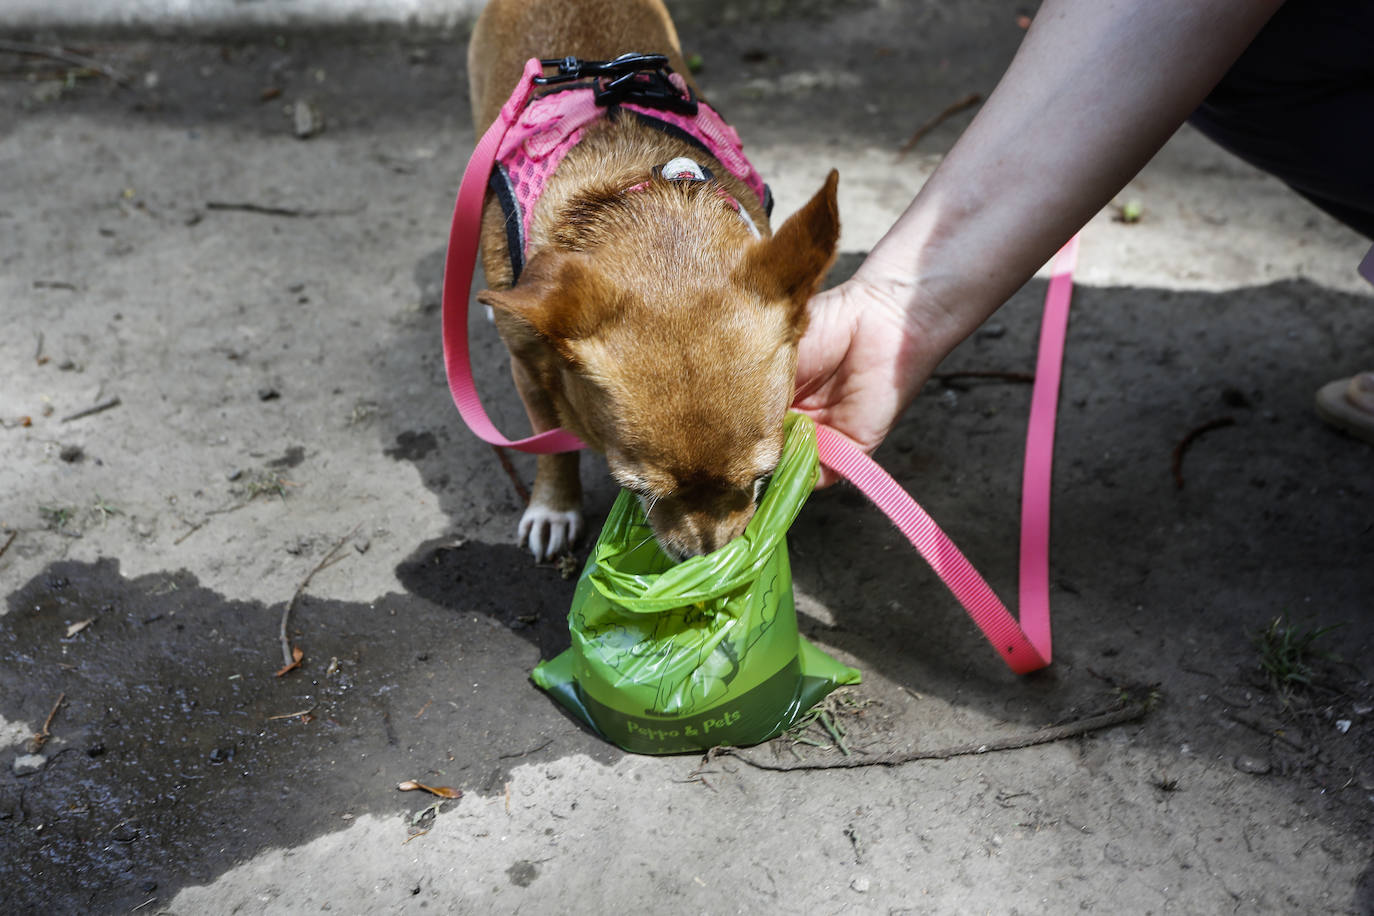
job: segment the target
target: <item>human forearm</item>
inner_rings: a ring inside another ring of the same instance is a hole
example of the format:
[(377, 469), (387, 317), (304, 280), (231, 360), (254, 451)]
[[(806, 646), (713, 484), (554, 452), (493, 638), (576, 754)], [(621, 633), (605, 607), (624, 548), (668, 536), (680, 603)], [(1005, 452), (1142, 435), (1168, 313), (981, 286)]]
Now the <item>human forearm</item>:
[[(1192, 111), (1278, 6), (1281, 0), (1046, 0), (1010, 68), (977, 117), (898, 222), (871, 253), (855, 279), (884, 291), (887, 299), (903, 310), (901, 318), (920, 355), (914, 362), (927, 371), (994, 311), (1139, 170)], [(910, 382), (917, 387), (925, 378), (919, 368)]]

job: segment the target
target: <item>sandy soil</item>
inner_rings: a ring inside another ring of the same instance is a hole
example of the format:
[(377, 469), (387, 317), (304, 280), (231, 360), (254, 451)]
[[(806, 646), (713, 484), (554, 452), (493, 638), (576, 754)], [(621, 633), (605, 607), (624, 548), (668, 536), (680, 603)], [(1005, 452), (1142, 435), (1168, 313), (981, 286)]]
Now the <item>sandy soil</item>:
[[(460, 33), (273, 35), (204, 38), (55, 36), (128, 74), (129, 89), (39, 58), (0, 57), (0, 301), (6, 329), (0, 341), (0, 879), (7, 912), (606, 912), (882, 912), (1374, 913), (1374, 721), (1372, 448), (1322, 426), (1309, 406), (1319, 384), (1370, 364), (1374, 298), (1352, 269), (1368, 245), (1283, 189), (1184, 131), (1121, 196), (1143, 203), (1143, 220), (1125, 225), (1110, 207), (1086, 228), (1064, 383), (1054, 506), (1055, 665), (1032, 678), (1009, 675), (934, 577), (855, 491), (817, 493), (793, 529), (791, 551), (803, 631), (866, 676), (832, 707), (858, 754), (981, 743), (1111, 708), (1122, 694), (1155, 700), (1142, 720), (1037, 747), (881, 768), (775, 774), (729, 759), (631, 757), (598, 741), (527, 681), (532, 665), (564, 647), (571, 582), (513, 546), (520, 499), (493, 452), (464, 431), (443, 385), (437, 317), (442, 251), (457, 177), (472, 145)], [(700, 80), (739, 130), (787, 215), (838, 165), (842, 172), (843, 276), (906, 203), (969, 118), (955, 115), (899, 162), (894, 152), (920, 123), (969, 92), (988, 92), (1019, 41), (1018, 4), (759, 3), (682, 5), (683, 44), (704, 57)], [(933, 382), (879, 455), (1006, 597), (1015, 596), (1017, 459), (1029, 391), (1019, 383)], [(947, 371), (1029, 371), (1044, 284), (1035, 280), (948, 361)], [(497, 422), (518, 432), (521, 415), (490, 328), (477, 321), (479, 375)], [(833, 760), (839, 752), (780, 738), (763, 758)], [(614, 496), (601, 465), (584, 470), (595, 526)], [(303, 666), (282, 678), (278, 627), (286, 607)], [(395, 791), (406, 778), (463, 790), (452, 802)], [(303, 141), (292, 131), (298, 102), (321, 114), (324, 131)], [(1261, 670), (1263, 659), (1287, 664), (1288, 691)], [(1175, 451), (1191, 430), (1226, 419), (1191, 442), (1176, 470)], [(1327, 627), (1307, 656), (1292, 643)]]

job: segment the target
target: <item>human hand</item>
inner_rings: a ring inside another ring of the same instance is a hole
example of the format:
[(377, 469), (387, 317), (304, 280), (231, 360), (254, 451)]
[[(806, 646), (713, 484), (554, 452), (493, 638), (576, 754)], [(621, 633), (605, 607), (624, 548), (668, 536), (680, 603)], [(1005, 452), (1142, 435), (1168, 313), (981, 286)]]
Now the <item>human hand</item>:
[[(857, 277), (811, 298), (809, 327), (799, 343), (795, 408), (850, 438), (869, 454), (884, 440), (899, 416), (939, 361), (932, 356), (908, 307), (912, 287), (904, 284), (879, 284)], [(828, 486), (839, 478), (824, 467), (817, 486)]]

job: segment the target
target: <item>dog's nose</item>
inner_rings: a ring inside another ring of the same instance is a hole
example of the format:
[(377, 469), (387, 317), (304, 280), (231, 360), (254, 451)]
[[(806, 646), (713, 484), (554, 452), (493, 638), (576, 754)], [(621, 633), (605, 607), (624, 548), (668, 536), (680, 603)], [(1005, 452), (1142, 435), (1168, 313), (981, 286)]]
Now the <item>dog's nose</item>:
[(699, 540), (700, 552), (704, 554), (713, 552), (723, 547), (744, 533), (753, 514), (752, 505), (742, 518), (737, 518), (733, 523), (721, 525), (701, 532)]
[(719, 545), (712, 533), (701, 533), (696, 535), (688, 542), (681, 540), (670, 542), (660, 538), (659, 545), (664, 552), (677, 562), (683, 562), (694, 557), (705, 555), (715, 550)]

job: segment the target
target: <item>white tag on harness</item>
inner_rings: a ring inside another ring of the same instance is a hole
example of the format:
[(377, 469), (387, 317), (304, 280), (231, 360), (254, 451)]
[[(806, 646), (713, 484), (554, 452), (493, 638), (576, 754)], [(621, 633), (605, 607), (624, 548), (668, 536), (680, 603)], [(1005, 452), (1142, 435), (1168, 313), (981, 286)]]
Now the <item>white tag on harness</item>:
[(710, 173), (698, 163), (688, 157), (679, 157), (671, 160), (660, 168), (662, 177), (668, 180), (706, 181), (711, 177)]

